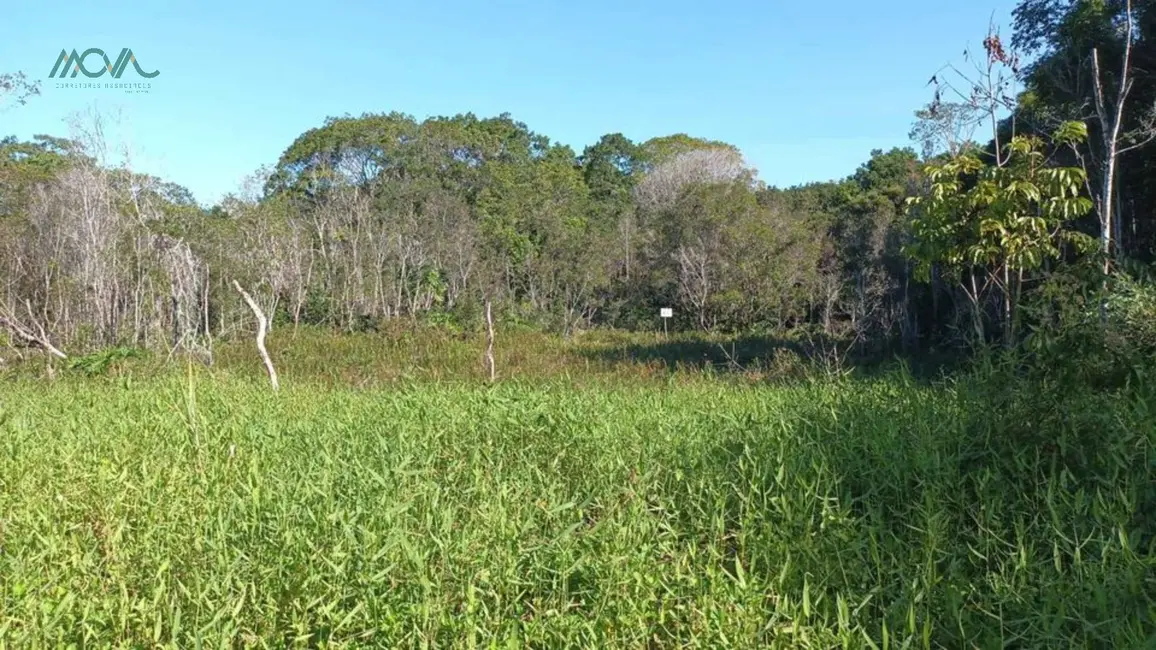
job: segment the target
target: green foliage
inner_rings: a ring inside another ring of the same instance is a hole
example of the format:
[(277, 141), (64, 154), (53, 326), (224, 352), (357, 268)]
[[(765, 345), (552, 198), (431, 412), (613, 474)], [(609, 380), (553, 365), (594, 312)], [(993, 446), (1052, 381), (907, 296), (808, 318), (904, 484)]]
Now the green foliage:
[(1029, 314), (1031, 334), (1025, 342), (1025, 350), (1031, 354), (1030, 367), (1034, 374), (1048, 377), (1055, 381), (1115, 389), (1134, 379), (1138, 369), (1145, 367), (1156, 354), (1156, 287), (1149, 278), (1118, 272), (1105, 284), (1102, 269), (1093, 259), (1086, 264), (1061, 267), (1047, 276), (1027, 304), (1025, 311)]
[(604, 135), (597, 143), (586, 148), (579, 161), (582, 169), (585, 182), (593, 198), (619, 206), (629, 203), (631, 199), (630, 193), (637, 181), (637, 173), (642, 167), (644, 162), (642, 149), (620, 133)]
[[(929, 282), (933, 267), (962, 286), (972, 305), (972, 320), (978, 340), (984, 341), (983, 311), (988, 289), (997, 289), (1002, 301), (1002, 324), (1005, 346), (1014, 343), (1025, 274), (1038, 271), (1048, 262), (1060, 259), (1066, 249), (1078, 254), (1095, 250), (1095, 240), (1071, 227), (1072, 223), (1092, 210), (1092, 202), (1082, 194), (1087, 176), (1081, 168), (1049, 166), (1042, 139), (1018, 135), (994, 155), (996, 164), (985, 164), (975, 150), (968, 150), (942, 162), (928, 165), (926, 171), (930, 186), (925, 195), (908, 198), (911, 240), (902, 249), (915, 263), (915, 276)], [(1053, 135), (1052, 142), (1072, 144), (1087, 135), (1082, 125), (1066, 124)]]
[[(1015, 36), (1012, 43), (1034, 56), (1031, 64), (1021, 71), (1027, 89), (1017, 109), (1017, 124), (1041, 128), (1068, 120), (1087, 121), (1094, 134), (1064, 154), (1070, 164), (1086, 165), (1091, 174), (1090, 188), (1094, 195), (1102, 195), (1103, 174), (1100, 165), (1106, 155), (1100, 117), (1088, 108), (1096, 106), (1097, 74), (1093, 68), (1093, 51), (1099, 64), (1099, 87), (1108, 104), (1106, 117), (1114, 114), (1116, 98), (1121, 96), (1122, 68), (1129, 67), (1116, 145), (1130, 151), (1116, 160), (1114, 196), (1120, 200), (1113, 212), (1118, 211), (1113, 243), (1122, 253), (1121, 257), (1141, 258), (1151, 263), (1156, 232), (1156, 220), (1150, 219), (1156, 199), (1151, 180), (1156, 151), (1149, 142), (1152, 131), (1151, 108), (1156, 97), (1156, 80), (1151, 63), (1156, 52), (1154, 4), (1148, 0), (1020, 0), (1014, 12)], [(1098, 218), (1087, 218), (1083, 224), (1090, 233), (1099, 231)], [(1124, 57), (1127, 33), (1132, 36), (1131, 51), (1126, 64)], [(1130, 21), (1132, 30), (1123, 28)]]
[(69, 143), (38, 135), (33, 142), (20, 142), (11, 137), (0, 141), (0, 189), (0, 219), (22, 211), (26, 206), (30, 190), (38, 184), (49, 182), (69, 166), (68, 152), (70, 147)]
[(640, 145), (643, 160), (648, 168), (668, 160), (682, 153), (703, 149), (725, 149), (737, 151), (734, 145), (719, 141), (711, 140), (690, 136), (684, 133), (672, 134), (674, 135), (656, 137), (646, 141)]
[(455, 334), (462, 334), (465, 330), (458, 315), (454, 312), (443, 310), (430, 310), (424, 317), (425, 324), (436, 328), (441, 328), (450, 333)]
[(1156, 283), (1139, 281), (1126, 275), (1118, 275), (1112, 285), (1112, 289), (1105, 301), (1105, 309), (1109, 322), (1116, 330), (1117, 334), (1125, 339), (1125, 343), (1139, 357), (1156, 353)]
[[(1061, 244), (1068, 243), (1086, 251), (1095, 244), (1086, 235), (1065, 229), (1065, 225), (1091, 211), (1091, 201), (1081, 193), (1086, 176), (1082, 169), (1070, 167), (1048, 167), (1040, 140), (1028, 137), (1018, 137), (1009, 144), (1010, 158), (1006, 166), (986, 166), (975, 153), (969, 152), (941, 164), (928, 165), (927, 174), (931, 185), (927, 196), (912, 197), (909, 201), (914, 216), (911, 227), (914, 240), (905, 250), (917, 263), (917, 271), (926, 281), (934, 264), (956, 272), (977, 266), (999, 272), (1005, 268), (1018, 272), (1039, 269), (1046, 260), (1059, 258)], [(1070, 140), (1078, 136), (1075, 128), (1065, 126), (1056, 136), (1056, 140)]]
[(119, 362), (128, 359), (144, 357), (144, 351), (137, 348), (122, 346), (118, 346), (82, 356), (70, 358), (67, 363), (67, 367), (71, 370), (77, 370), (87, 376), (96, 376), (105, 374), (109, 369), (115, 367)]
[[(901, 373), (876, 380), (744, 386), (711, 380), (683, 384), (578, 386), (571, 382), (515, 382), (492, 386), (411, 382), (387, 389), (325, 388), (298, 380), (274, 396), (263, 383), (199, 369), (121, 385), (82, 379), (7, 385), (0, 425), (4, 553), (0, 555), (0, 645), (43, 645), (389, 647), (509, 644), (538, 647), (994, 647), (1013, 637), (1025, 647), (1142, 647), (1154, 626), (1153, 521), (1151, 383), (1082, 396), (1076, 387), (1037, 387), (996, 366), (949, 384), (921, 387)], [(359, 336), (328, 340), (326, 365)], [(413, 339), (397, 343), (413, 359)]]
[(1075, 147), (1085, 142), (1088, 136), (1087, 124), (1083, 122), (1073, 121), (1063, 123), (1053, 134), (1053, 144)]

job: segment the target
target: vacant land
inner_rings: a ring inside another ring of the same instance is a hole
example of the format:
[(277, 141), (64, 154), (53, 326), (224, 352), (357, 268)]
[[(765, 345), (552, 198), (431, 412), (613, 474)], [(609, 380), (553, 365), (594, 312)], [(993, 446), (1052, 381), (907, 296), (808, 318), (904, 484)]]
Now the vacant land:
[(991, 376), (922, 386), (901, 373), (871, 380), (802, 381), (777, 385), (707, 377), (581, 385), (564, 378), (500, 383), (409, 381), (364, 389), (290, 381), (275, 395), (261, 378), (193, 367), (181, 374), (6, 381), (0, 409), (0, 645), (408, 647), (932, 647), (1055, 646), (1141, 647), (1152, 640), (1156, 591), (1153, 391), (1149, 387), (1065, 393)]

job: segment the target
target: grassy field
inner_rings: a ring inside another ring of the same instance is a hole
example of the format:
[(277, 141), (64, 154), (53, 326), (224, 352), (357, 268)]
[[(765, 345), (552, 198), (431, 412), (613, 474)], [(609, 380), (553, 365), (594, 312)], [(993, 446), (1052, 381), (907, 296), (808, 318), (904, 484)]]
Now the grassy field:
[(990, 369), (952, 382), (917, 383), (901, 372), (869, 379), (766, 381), (766, 369), (725, 375), (685, 361), (701, 349), (600, 340), (549, 345), (528, 340), (498, 360), (506, 378), (492, 387), (481, 383), (476, 344), (466, 341), (394, 346), (367, 335), (336, 340), (320, 358), (271, 338), (284, 390), (272, 395), (249, 348), (221, 348), (215, 368), (150, 369), (147, 363), (95, 379), (64, 372), (51, 381), (13, 375), (0, 386), (0, 647), (400, 647), (781, 648), (1150, 647), (1156, 642), (1156, 392), (1146, 380), (1109, 392), (1022, 383)]
[[(754, 335), (738, 337), (610, 331), (595, 330), (565, 339), (535, 331), (500, 332), (495, 352), (498, 379), (543, 380), (559, 379), (576, 383), (679, 383), (726, 376), (749, 382), (802, 378), (813, 370), (799, 341)], [(298, 331), (287, 325), (275, 330), (266, 343), (283, 380), (289, 383), (363, 388), (392, 386), (410, 381), (477, 384), (489, 378), (483, 363), (485, 340), (480, 332), (458, 332), (439, 327), (397, 327), (387, 331), (334, 335), (328, 331), (302, 326)], [(213, 350), (213, 367), (235, 376), (259, 379), (266, 375), (250, 337), (215, 343)], [(170, 374), (173, 360), (166, 355), (152, 353), (120, 360), (101, 374), (142, 377)], [(0, 354), (12, 361), (7, 366), (0, 362), (0, 378), (42, 379), (61, 374), (69, 364), (56, 362), (56, 371), (48, 373), (41, 357), (34, 355), (24, 364), (9, 354)]]

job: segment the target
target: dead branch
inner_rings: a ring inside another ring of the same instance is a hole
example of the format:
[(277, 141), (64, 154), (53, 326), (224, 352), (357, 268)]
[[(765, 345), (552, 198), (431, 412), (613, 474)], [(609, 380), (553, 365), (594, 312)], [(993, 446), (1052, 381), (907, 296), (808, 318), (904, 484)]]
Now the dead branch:
[(258, 330), (256, 338), (256, 344), (269, 376), (274, 391), (280, 389), (275, 369), (265, 346), (265, 339), (268, 328), (268, 319), (252, 297), (246, 292), (235, 279), (233, 285), (253, 312), (258, 320)]
[(729, 368), (736, 372), (743, 372), (744, 370), (743, 366), (739, 363), (734, 342), (732, 342), (730, 352), (720, 343), (717, 344), (726, 359), (727, 365)]
[(0, 326), (4, 327), (20, 338), (27, 342), (43, 349), (47, 352), (61, 359), (68, 359), (67, 355), (52, 344), (43, 328), (38, 326), (39, 333), (34, 332), (30, 329), (14, 319), (0, 313)]
[(494, 347), (494, 333), (491, 309), (491, 301), (487, 298), (485, 304), (485, 310), (487, 329), (487, 347), (485, 359), (489, 374), (490, 381), (493, 382), (496, 374), (495, 370)]

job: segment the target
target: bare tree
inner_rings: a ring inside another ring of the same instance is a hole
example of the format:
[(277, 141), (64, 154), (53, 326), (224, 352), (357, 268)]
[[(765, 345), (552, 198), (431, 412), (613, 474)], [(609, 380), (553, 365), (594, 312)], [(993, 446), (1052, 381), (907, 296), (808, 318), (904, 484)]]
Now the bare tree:
[(1119, 256), (1121, 249), (1119, 243), (1123, 231), (1121, 210), (1115, 190), (1119, 157), (1125, 153), (1143, 146), (1156, 139), (1156, 106), (1150, 107), (1149, 112), (1142, 118), (1140, 127), (1128, 133), (1123, 132), (1126, 102), (1134, 84), (1133, 49), (1136, 38), (1132, 1), (1126, 0), (1122, 29), (1123, 52), (1113, 98), (1105, 89), (1106, 74), (1101, 65), (1099, 48), (1092, 48), (1091, 55), (1095, 114), (1099, 124), (1103, 150), (1099, 166), (1100, 186), (1093, 196), (1101, 227), (1101, 251), (1104, 257), (1104, 274), (1110, 272), (1112, 254)]
[(711, 271), (710, 257), (701, 247), (684, 245), (680, 245), (676, 252), (678, 267), (678, 284), (680, 297), (694, 308), (699, 326), (703, 329), (710, 329), (714, 321), (709, 317), (708, 304), (713, 288), (713, 275)]
[(186, 242), (163, 235), (154, 235), (152, 239), (153, 245), (160, 253), (160, 263), (169, 279), (171, 302), (170, 324), (172, 336), (171, 353), (181, 349), (212, 357), (208, 348), (200, 343), (198, 333), (202, 331), (202, 315), (205, 307), (202, 303), (208, 283), (208, 269), (204, 262), (195, 256)]
[[(1004, 167), (1012, 152), (1001, 144), (1001, 118), (1006, 115), (1010, 117), (1011, 138), (1015, 136), (1017, 126), (1016, 115), (1020, 60), (1019, 55), (1006, 49), (997, 29), (993, 25), (983, 42), (985, 53), (984, 58), (975, 58), (970, 51), (964, 51), (965, 59), (972, 62), (975, 73), (964, 73), (951, 63), (943, 67), (928, 82), (935, 87), (934, 99), (926, 110), (928, 115), (942, 115), (942, 111), (951, 111), (959, 115), (961, 124), (967, 124), (967, 133), (984, 121), (988, 123), (995, 146), (994, 165)], [(944, 90), (958, 97), (959, 102), (943, 102)], [(962, 89), (945, 76), (945, 72), (952, 72), (957, 79), (962, 82)], [(949, 120), (949, 125), (956, 120)]]
[(87, 330), (93, 343), (110, 344), (118, 340), (124, 317), (140, 308), (139, 296), (126, 291), (128, 276), (144, 264), (126, 264), (122, 256), (134, 222), (119, 209), (129, 188), (115, 179), (128, 177), (127, 171), (114, 172), (101, 164), (106, 158), (103, 117), (95, 112), (88, 123), (74, 118), (73, 126), (77, 148), (68, 166), (53, 179), (34, 188), (30, 195), (21, 247), (16, 252), (15, 284), (17, 295), (8, 298), (10, 308), (13, 300), (24, 301), (34, 307), (36, 321), (60, 341), (71, 342), (79, 331)]
[(645, 209), (654, 210), (668, 207), (676, 201), (684, 187), (693, 184), (725, 183), (753, 176), (753, 169), (748, 166), (741, 153), (734, 149), (721, 147), (713, 147), (683, 152), (660, 164), (644, 176), (635, 189), (635, 194), (640, 206)]
[(974, 134), (984, 117), (974, 104), (969, 102), (937, 102), (915, 113), (917, 120), (909, 134), (910, 139), (921, 144), (923, 159), (930, 159), (943, 152), (956, 157), (973, 139)]
[(26, 75), (22, 72), (0, 74), (0, 105), (9, 98), (19, 105), (25, 105), (29, 97), (39, 95), (40, 81), (29, 81)]

